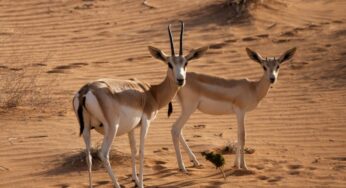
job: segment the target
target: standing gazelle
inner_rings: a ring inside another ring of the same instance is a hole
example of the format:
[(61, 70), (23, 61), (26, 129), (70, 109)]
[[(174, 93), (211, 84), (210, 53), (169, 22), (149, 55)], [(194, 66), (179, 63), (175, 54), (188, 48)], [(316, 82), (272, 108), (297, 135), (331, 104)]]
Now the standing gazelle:
[[(178, 89), (185, 84), (186, 66), (189, 60), (197, 59), (203, 55), (207, 48), (201, 48), (191, 51), (189, 55), (183, 57), (183, 35), (184, 25), (181, 21), (181, 26), (180, 49), (179, 56), (175, 55), (172, 35), (169, 24), (168, 30), (171, 48), (171, 56), (167, 56), (162, 50), (149, 46), (149, 51), (153, 57), (162, 61), (168, 65), (168, 69), (164, 81), (157, 85), (151, 85), (134, 79), (129, 80), (102, 79), (84, 85), (73, 98), (73, 106), (80, 124), (80, 133), (83, 137), (86, 147), (86, 160), (88, 165), (89, 177), (89, 184), (92, 188), (92, 178), (91, 174), (92, 160), (90, 153), (91, 146), (90, 135), (90, 130), (94, 128), (98, 132), (104, 135), (103, 141), (99, 155), (115, 187), (120, 188), (115, 173), (113, 175), (109, 160), (109, 154), (112, 143), (115, 137), (127, 133), (131, 147), (132, 169), (132, 177), (138, 187), (143, 188), (144, 143), (150, 123), (155, 117), (159, 109), (167, 105), (177, 93)], [(140, 136), (140, 167), (139, 178), (137, 177), (136, 166), (136, 147), (134, 133), (135, 127), (141, 127)]]
[(247, 53), (250, 58), (260, 64), (264, 70), (262, 78), (258, 81), (250, 81), (246, 79), (237, 80), (221, 78), (198, 73), (188, 72), (186, 78), (186, 85), (177, 93), (178, 100), (182, 107), (181, 115), (172, 126), (172, 136), (179, 168), (184, 172), (188, 172), (187, 171), (183, 162), (179, 145), (179, 141), (180, 141), (194, 165), (198, 167), (199, 163), (195, 156), (187, 144), (182, 133), (182, 129), (192, 113), (197, 109), (207, 114), (216, 115), (236, 113), (238, 125), (238, 140), (235, 166), (241, 169), (247, 169), (244, 157), (245, 131), (244, 123), (245, 119), (245, 113), (255, 109), (260, 101), (266, 96), (271, 84), (274, 84), (277, 78), (279, 70), (279, 66), (284, 62), (292, 58), (297, 48), (293, 48), (287, 51), (278, 58), (272, 57), (262, 58), (260, 54), (246, 48)]

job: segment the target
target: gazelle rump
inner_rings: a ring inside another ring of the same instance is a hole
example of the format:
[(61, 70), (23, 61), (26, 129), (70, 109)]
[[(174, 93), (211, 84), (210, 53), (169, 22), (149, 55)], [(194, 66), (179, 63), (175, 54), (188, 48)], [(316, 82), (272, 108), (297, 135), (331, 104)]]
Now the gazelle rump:
[[(292, 48), (284, 53), (278, 58), (272, 57), (264, 58), (258, 53), (246, 48), (248, 56), (263, 67), (263, 75), (261, 79), (257, 81), (250, 81), (246, 79), (235, 80), (222, 78), (193, 72), (187, 72), (186, 85), (178, 91), (177, 97), (182, 109), (179, 117), (173, 125), (171, 130), (173, 142), (179, 167), (183, 172), (187, 172), (183, 161), (179, 144), (181, 143), (188, 154), (190, 159), (196, 167), (200, 164), (187, 144), (182, 133), (182, 129), (192, 113), (197, 109), (204, 113), (214, 115), (231, 114), (235, 113), (237, 118), (238, 128), (238, 140), (235, 166), (240, 169), (247, 169), (244, 157), (245, 133), (245, 113), (255, 109), (260, 101), (266, 96), (271, 84), (274, 84), (277, 79), (280, 65), (284, 62), (292, 58), (297, 48)], [(172, 107), (170, 103), (169, 114), (172, 110)]]
[[(104, 136), (101, 148), (98, 154), (104, 165), (115, 187), (120, 188), (116, 175), (112, 170), (109, 160), (109, 154), (114, 137), (128, 133), (131, 150), (132, 172), (132, 177), (138, 187), (143, 187), (144, 148), (144, 143), (151, 121), (154, 120), (158, 110), (167, 105), (173, 99), (180, 87), (185, 84), (186, 66), (189, 60), (197, 59), (203, 55), (207, 48), (201, 48), (191, 51), (189, 55), (183, 57), (183, 35), (184, 25), (181, 21), (181, 28), (180, 49), (179, 56), (174, 55), (173, 38), (169, 24), (168, 29), (171, 45), (171, 56), (167, 56), (163, 51), (157, 48), (149, 46), (149, 51), (153, 57), (162, 61), (168, 66), (165, 79), (159, 84), (155, 85), (150, 85), (135, 79), (129, 80), (103, 79), (88, 83), (81, 88), (73, 98), (73, 107), (80, 124), (80, 133), (83, 137), (86, 147), (86, 159), (88, 167), (89, 177), (89, 184), (92, 188), (92, 159), (90, 153), (91, 145), (90, 130), (93, 128)], [(136, 157), (137, 152), (134, 134), (134, 128), (140, 127), (140, 162), (139, 177), (137, 177), (136, 162)]]

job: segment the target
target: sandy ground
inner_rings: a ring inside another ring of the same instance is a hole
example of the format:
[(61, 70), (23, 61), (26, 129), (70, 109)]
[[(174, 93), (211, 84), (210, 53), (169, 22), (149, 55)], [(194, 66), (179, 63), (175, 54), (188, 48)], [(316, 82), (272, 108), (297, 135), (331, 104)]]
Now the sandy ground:
[[(263, 4), (251, 8), (249, 12), (238, 18), (219, 0), (188, 1), (148, 0), (156, 9), (151, 9), (142, 5), (141, 1), (82, 0), (29, 0), (20, 2), (4, 0), (0, 2), (0, 75), (17, 70), (18, 66), (33, 69), (45, 69), (38, 75), (42, 78), (43, 88), (51, 88), (52, 106), (38, 111), (22, 106), (9, 111), (1, 110), (0, 119), (0, 187), (87, 187), (88, 177), (83, 154), (84, 144), (78, 134), (79, 128), (71, 106), (71, 98), (81, 85), (91, 80), (104, 77), (127, 79), (134, 77), (153, 84), (160, 82), (165, 74), (166, 66), (150, 57), (146, 46), (153, 45), (170, 52), (166, 29), (167, 25), (181, 19), (186, 22), (185, 51), (205, 45), (211, 45), (211, 49), (204, 58), (189, 64), (189, 71), (201, 72), (229, 78), (241, 78), (258, 79), (262, 72), (261, 67), (248, 59), (244, 47), (251, 47), (266, 56), (278, 55), (290, 47), (297, 46), (298, 50), (292, 61), (281, 66), (280, 78), (258, 108), (247, 115), (246, 124), (247, 136), (246, 145), (256, 150), (254, 154), (246, 155), (246, 161), (253, 173), (247, 174), (237, 173), (233, 167), (234, 155), (225, 155), (226, 161), (225, 171), (227, 179), (223, 179), (221, 174), (201, 156), (200, 151), (224, 146), (228, 142), (236, 140), (236, 116), (212, 116), (195, 112), (184, 129), (184, 134), (203, 167), (193, 168), (186, 154), (182, 153), (190, 174), (183, 174), (178, 171), (173, 147), (170, 136), (170, 127), (179, 114), (179, 105), (174, 101), (175, 111), (171, 118), (166, 117), (166, 108), (162, 109), (150, 128), (145, 149), (145, 186), (150, 187), (346, 187), (346, 12), (346, 1), (338, 0), (265, 0)], [(133, 187), (130, 177), (131, 172), (128, 139), (126, 135), (116, 138), (113, 147), (112, 166), (123, 186)], [(93, 171), (95, 187), (112, 187), (108, 175), (100, 165), (95, 165)], [(93, 143), (96, 147), (102, 137), (93, 131)], [(51, 80), (58, 80), (54, 87), (49, 86)]]

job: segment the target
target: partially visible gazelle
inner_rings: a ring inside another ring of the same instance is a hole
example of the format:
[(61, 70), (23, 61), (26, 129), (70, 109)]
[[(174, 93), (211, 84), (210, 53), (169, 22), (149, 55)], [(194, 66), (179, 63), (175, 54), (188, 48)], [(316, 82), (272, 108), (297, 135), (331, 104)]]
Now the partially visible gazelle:
[[(89, 177), (89, 184), (92, 188), (92, 177), (91, 173), (92, 163), (92, 158), (90, 154), (91, 143), (90, 134), (90, 130), (94, 128), (98, 132), (104, 135), (103, 141), (99, 155), (115, 187), (120, 188), (116, 175), (112, 171), (109, 160), (109, 154), (111, 146), (115, 136), (119, 136), (127, 133), (131, 147), (132, 169), (132, 177), (138, 187), (143, 188), (144, 143), (150, 123), (155, 117), (159, 109), (167, 105), (185, 83), (186, 71), (186, 65), (189, 60), (197, 59), (204, 54), (207, 48), (201, 48), (191, 51), (189, 55), (183, 57), (183, 35), (184, 25), (181, 21), (180, 49), (179, 56), (175, 55), (172, 35), (169, 24), (168, 30), (171, 48), (171, 56), (167, 56), (163, 51), (157, 48), (149, 46), (149, 51), (153, 57), (164, 62), (167, 66), (167, 72), (164, 81), (157, 85), (151, 85), (134, 79), (129, 80), (102, 79), (84, 85), (73, 98), (73, 107), (80, 124), (80, 134), (83, 136), (86, 147), (86, 160), (88, 165)], [(134, 134), (134, 129), (141, 126), (140, 137), (140, 167), (139, 178), (137, 177), (136, 166), (136, 153), (137, 153)]]
[[(188, 154), (190, 159), (196, 167), (200, 165), (200, 164), (186, 142), (182, 133), (182, 129), (192, 113), (197, 109), (205, 113), (213, 115), (230, 114), (235, 113), (237, 117), (238, 127), (238, 138), (237, 151), (235, 165), (238, 169), (247, 169), (244, 157), (245, 131), (244, 123), (245, 117), (245, 113), (255, 109), (261, 100), (266, 96), (271, 84), (274, 84), (277, 79), (280, 64), (292, 58), (297, 48), (293, 48), (287, 51), (277, 58), (273, 57), (264, 58), (258, 53), (246, 48), (247, 53), (250, 58), (261, 65), (263, 69), (263, 75), (261, 79), (257, 81), (250, 81), (246, 79), (237, 80), (221, 78), (198, 73), (188, 72), (186, 76), (186, 84), (177, 94), (179, 103), (181, 104), (182, 108), (181, 114), (174, 124), (171, 131), (177, 159), (178, 165), (183, 172), (187, 172), (187, 171), (183, 162), (179, 144), (179, 140)], [(170, 116), (172, 109), (168, 113)]]

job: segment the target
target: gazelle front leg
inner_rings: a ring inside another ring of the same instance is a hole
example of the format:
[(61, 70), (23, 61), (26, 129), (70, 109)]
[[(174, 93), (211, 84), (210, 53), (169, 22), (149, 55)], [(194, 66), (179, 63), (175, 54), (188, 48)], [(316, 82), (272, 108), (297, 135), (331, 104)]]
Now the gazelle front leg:
[(148, 120), (146, 116), (144, 116), (141, 121), (143, 123), (141, 123), (140, 140), (140, 152), (139, 150), (140, 156), (140, 164), (139, 181), (138, 188), (142, 188), (144, 187), (143, 183), (143, 179), (144, 163), (144, 145), (146, 136), (150, 125), (150, 121)]
[(136, 153), (137, 155), (136, 143), (134, 134), (134, 130), (131, 130), (128, 134), (130, 146), (131, 148), (131, 152), (132, 168), (132, 178), (136, 185), (139, 185), (139, 182), (136, 170)]
[(191, 149), (186, 142), (186, 141), (181, 131), (180, 138), (180, 142), (183, 146), (183, 147), (188, 154), (191, 162), (193, 162), (194, 166), (196, 167), (200, 166), (200, 164), (197, 159), (195, 155), (194, 154)]
[(245, 113), (243, 110), (237, 109), (236, 112), (237, 119), (238, 125), (238, 139), (236, 156), (235, 165), (238, 169), (242, 169), (247, 170), (247, 167), (245, 161), (244, 155), (245, 137)]
[(183, 144), (184, 148), (189, 154), (191, 160), (193, 160), (195, 165), (199, 165), (199, 163), (189, 147), (186, 142), (182, 134), (182, 129), (192, 113), (193, 113), (196, 108), (191, 108), (191, 106), (189, 110), (189, 107), (185, 108), (183, 106), (182, 111), (180, 116), (177, 120), (173, 125), (171, 131), (172, 137), (176, 155), (177, 160), (179, 168), (182, 172), (187, 173), (187, 171), (183, 161), (179, 144), (179, 141)]

